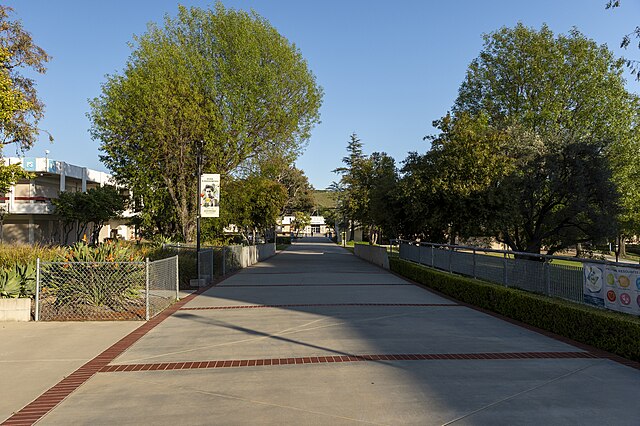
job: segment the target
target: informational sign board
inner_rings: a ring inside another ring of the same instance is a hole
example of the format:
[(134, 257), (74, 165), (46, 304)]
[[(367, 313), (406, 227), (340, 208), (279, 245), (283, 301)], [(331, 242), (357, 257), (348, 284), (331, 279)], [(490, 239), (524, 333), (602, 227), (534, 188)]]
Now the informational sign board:
[(640, 315), (640, 269), (621, 266), (588, 263), (584, 263), (583, 266), (584, 277), (583, 282), (583, 292), (585, 302), (598, 306), (605, 307), (609, 309), (634, 315)]
[(220, 174), (203, 174), (200, 178), (200, 186), (201, 190), (200, 197), (200, 217), (219, 217), (220, 189)]
[(36, 159), (32, 157), (25, 157), (22, 162), (22, 168), (26, 171), (36, 171)]

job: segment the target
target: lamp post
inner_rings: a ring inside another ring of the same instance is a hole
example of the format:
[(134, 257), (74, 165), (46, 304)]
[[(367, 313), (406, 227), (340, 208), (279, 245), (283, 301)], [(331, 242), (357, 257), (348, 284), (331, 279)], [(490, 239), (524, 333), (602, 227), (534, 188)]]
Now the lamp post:
[(196, 269), (198, 276), (198, 280), (200, 279), (199, 258), (199, 254), (201, 243), (201, 229), (200, 225), (201, 213), (201, 177), (202, 173), (203, 151), (204, 141), (200, 140), (199, 142), (196, 142), (197, 170), (197, 199), (196, 233)]

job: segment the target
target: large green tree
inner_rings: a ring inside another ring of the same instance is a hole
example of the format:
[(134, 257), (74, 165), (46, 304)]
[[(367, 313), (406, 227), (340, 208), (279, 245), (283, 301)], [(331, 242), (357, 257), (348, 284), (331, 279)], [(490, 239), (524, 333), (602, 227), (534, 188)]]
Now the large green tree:
[(68, 243), (70, 234), (75, 228), (76, 232), (75, 240), (79, 241), (88, 230), (91, 223), (89, 241), (93, 244), (98, 243), (100, 231), (109, 220), (118, 218), (125, 209), (125, 200), (118, 190), (111, 186), (90, 188), (87, 192), (60, 192), (59, 197), (52, 200), (56, 214), (63, 224), (63, 233), (61, 237), (62, 243)]
[(398, 236), (400, 227), (397, 219), (403, 207), (398, 196), (398, 190), (399, 178), (395, 160), (386, 153), (374, 152), (369, 158), (371, 166), (371, 173), (369, 181), (369, 215), (370, 223), (369, 242), (372, 244), (378, 243), (383, 235), (389, 238), (394, 238)]
[(312, 212), (315, 205), (313, 195), (313, 188), (303, 170), (299, 169), (292, 164), (287, 156), (283, 157), (276, 152), (274, 155), (262, 158), (255, 162), (256, 167), (252, 170), (250, 175), (257, 175), (274, 181), (284, 186), (287, 192), (287, 200), (281, 212), (282, 216), (291, 214), (296, 211)]
[[(628, 196), (621, 199), (623, 210), (618, 209), (617, 196), (626, 187), (638, 187), (630, 176), (637, 176), (640, 148), (638, 136), (636, 99), (625, 90), (622, 63), (604, 46), (599, 46), (574, 29), (567, 35), (555, 35), (544, 25), (539, 31), (519, 24), (513, 28), (504, 28), (485, 36), (484, 48), (470, 66), (453, 109), (453, 116), (436, 123), (442, 132), (434, 147), (441, 159), (434, 178), (446, 190), (453, 190), (464, 205), (448, 204), (452, 215), (463, 227), (470, 223), (493, 234), (516, 250), (538, 252), (543, 245), (554, 251), (582, 241), (604, 237), (614, 232), (610, 224), (637, 209), (638, 200)], [(459, 215), (464, 206), (478, 207), (477, 220)]]
[(11, 19), (12, 8), (0, 5), (0, 143), (3, 147), (8, 144), (17, 144), (20, 149), (29, 149), (35, 141), (39, 133), (38, 122), (42, 119), (44, 112), (44, 104), (38, 99), (34, 79), (26, 76), (33, 72), (42, 74), (46, 72), (46, 63), (50, 60), (50, 56), (33, 42), (31, 34), (24, 29), (20, 21)]
[(363, 144), (355, 133), (350, 136), (347, 148), (348, 155), (343, 158), (343, 166), (334, 170), (340, 177), (340, 181), (333, 184), (332, 188), (337, 196), (337, 207), (336, 218), (341, 219), (342, 225), (351, 227), (349, 238), (354, 239), (354, 226), (359, 226), (368, 232), (369, 242), (373, 244), (377, 243), (382, 233), (388, 237), (394, 237), (398, 235), (400, 228), (397, 216), (402, 208), (397, 192), (399, 181), (398, 171), (394, 159), (385, 153), (375, 152), (368, 156), (363, 153)]
[(221, 173), (224, 178), (240, 165), (274, 152), (296, 155), (307, 141), (311, 129), (318, 121), (322, 92), (299, 50), (282, 36), (263, 18), (254, 13), (226, 9), (218, 2), (213, 10), (179, 7), (177, 18), (166, 16), (163, 26), (149, 24), (146, 34), (135, 38), (133, 51), (122, 73), (109, 76), (102, 87), (102, 94), (91, 101), (91, 136), (101, 142), (102, 159), (117, 179), (142, 197), (144, 207), (158, 203), (148, 201), (156, 197), (154, 188), (168, 192), (178, 229), (183, 238), (189, 240), (194, 236), (196, 209), (196, 181), (194, 174), (199, 140), (203, 142), (203, 167), (206, 172)]
[(338, 209), (340, 213), (349, 225), (350, 229), (348, 239), (353, 241), (356, 226), (366, 226), (370, 223), (369, 216), (369, 180), (371, 168), (371, 164), (368, 158), (363, 151), (363, 143), (354, 132), (350, 137), (347, 147), (347, 154), (342, 160), (344, 165), (334, 170), (334, 173), (340, 174), (340, 181), (334, 184), (333, 189), (337, 190), (337, 201)]
[[(42, 74), (46, 72), (45, 64), (50, 60), (50, 56), (33, 42), (31, 35), (23, 27), (21, 21), (12, 19), (13, 8), (0, 5), (0, 148), (10, 144), (16, 144), (18, 150), (27, 150), (33, 145), (39, 133), (38, 122), (42, 119), (44, 112), (44, 105), (37, 95), (34, 78), (28, 77), (29, 73), (38, 73)], [(0, 160), (0, 192), (7, 192), (10, 186), (16, 183), (20, 179), (27, 179), (32, 176), (18, 164), (6, 165)]]

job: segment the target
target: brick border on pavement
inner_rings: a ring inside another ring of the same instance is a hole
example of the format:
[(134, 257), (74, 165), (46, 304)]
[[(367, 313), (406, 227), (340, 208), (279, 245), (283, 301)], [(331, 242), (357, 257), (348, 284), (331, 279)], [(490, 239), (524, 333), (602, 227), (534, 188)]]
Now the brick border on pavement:
[(389, 361), (453, 360), (511, 360), (534, 359), (593, 359), (599, 357), (589, 352), (509, 352), (505, 353), (458, 353), (448, 354), (444, 353), (426, 354), (381, 354), (322, 356), (312, 356), (289, 358), (278, 358), (198, 361), (188, 362), (174, 362), (139, 364), (129, 364), (107, 365), (101, 369), (99, 373), (150, 371), (162, 371), (200, 369), (211, 369), (243, 367), (289, 365), (330, 363)]
[(393, 271), (387, 270), (392, 274), (414, 285), (460, 305), (488, 315), (534, 332), (594, 354), (597, 358), (608, 359), (615, 362), (635, 369), (640, 370), (640, 362), (634, 361), (589, 345), (549, 331), (534, 326), (503, 315), (456, 299), (429, 287), (427, 285), (420, 283)]

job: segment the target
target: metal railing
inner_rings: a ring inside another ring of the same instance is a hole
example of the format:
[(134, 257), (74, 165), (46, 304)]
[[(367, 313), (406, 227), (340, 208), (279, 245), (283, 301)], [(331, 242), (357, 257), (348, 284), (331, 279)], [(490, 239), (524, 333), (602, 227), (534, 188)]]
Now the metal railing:
[(640, 270), (640, 265), (614, 262), (597, 259), (587, 259), (565, 256), (548, 255), (464, 246), (395, 240), (391, 244), (398, 245), (400, 258), (442, 270), (532, 292), (586, 304), (584, 297), (584, 281), (583, 263), (596, 264)]
[(35, 321), (89, 321), (112, 320), (149, 320), (178, 299), (178, 257), (174, 257), (151, 262), (147, 258), (146, 262), (42, 262), (37, 259), (35, 310)]

